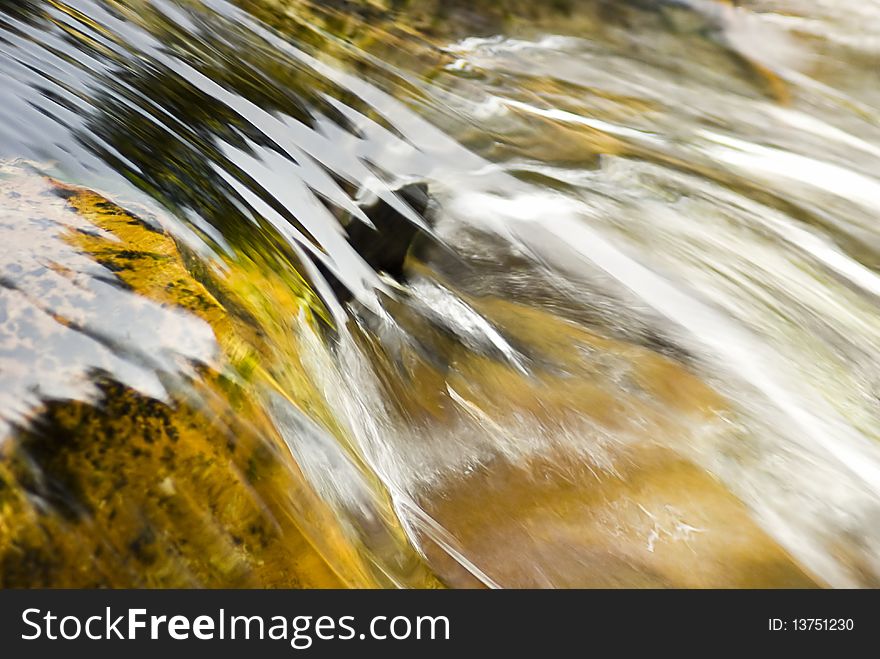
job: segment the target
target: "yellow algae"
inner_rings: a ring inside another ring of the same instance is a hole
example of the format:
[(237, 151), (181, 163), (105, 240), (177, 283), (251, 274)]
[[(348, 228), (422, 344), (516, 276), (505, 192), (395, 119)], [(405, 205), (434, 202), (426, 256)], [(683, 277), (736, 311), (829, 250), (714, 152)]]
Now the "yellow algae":
[[(197, 365), (200, 378), (186, 395), (175, 393), (169, 401), (153, 399), (97, 373), (98, 401), (47, 401), (28, 423), (16, 429), (0, 447), (0, 577), (4, 585), (85, 586), (329, 587), (382, 585), (327, 506), (312, 492), (257, 398), (261, 387), (275, 388), (318, 417), (330, 417), (294, 365), (268, 371), (271, 360), (295, 355), (288, 330), (292, 320), (266, 331), (268, 310), (292, 319), (309, 314), (315, 299), (301, 281), (293, 283), (270, 271), (243, 268), (228, 278), (231, 290), (217, 286), (217, 296), (190, 274), (173, 240), (163, 231), (149, 225), (90, 190), (53, 183), (75, 211), (104, 232), (70, 231), (66, 239), (114, 273), (120, 283), (139, 295), (198, 316), (209, 324), (234, 370)], [(217, 297), (237, 305), (237, 315), (229, 314)], [(55, 264), (55, 272), (65, 273), (64, 264)]]
[(255, 430), (235, 425), (225, 428), (199, 410), (180, 403), (173, 407), (107, 382), (100, 407), (72, 401), (48, 403), (32, 429), (19, 431), (13, 441), (5, 442), (0, 457), (8, 496), (3, 498), (3, 532), (0, 538), (4, 585), (70, 587), (123, 586), (165, 587), (210, 586), (338, 587), (343, 583), (282, 508), (287, 498), (303, 494), (302, 487)]

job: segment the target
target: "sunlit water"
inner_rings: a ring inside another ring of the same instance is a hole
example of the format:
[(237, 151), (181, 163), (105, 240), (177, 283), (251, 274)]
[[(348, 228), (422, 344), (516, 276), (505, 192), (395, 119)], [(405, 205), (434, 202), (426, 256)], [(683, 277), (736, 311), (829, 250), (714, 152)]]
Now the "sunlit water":
[[(348, 585), (615, 586), (791, 585), (868, 586), (880, 583), (880, 232), (880, 115), (876, 71), (880, 2), (761, 0), (735, 7), (712, 0), (616, 2), (546, 3), (501, 21), (497, 3), (448, 3), (441, 19), (433, 2), (406, 2), (395, 14), (378, 3), (194, 0), (19, 0), (0, 3), (0, 319), (0, 421), (8, 444), (38, 420), (46, 400), (78, 400), (101, 406), (100, 378), (108, 377), (156, 401), (202, 400), (223, 427), (225, 403), (198, 383), (207, 369), (241, 381), (267, 423), (262, 442), (281, 442), (304, 488), (288, 513), (336, 574)], [(65, 237), (106, 231), (79, 214), (40, 175), (96, 190), (174, 237), (190, 272), (206, 283), (251, 276), (308, 282), (286, 297), (271, 286), (255, 286), (248, 311), (230, 302), (224, 309), (260, 337), (258, 376), (246, 375), (210, 323), (118, 283), (115, 271)], [(398, 282), (372, 270), (348, 243), (344, 224), (366, 220), (359, 207), (378, 197), (423, 229)], [(411, 182), (426, 182), (432, 199), (427, 213), (417, 213), (394, 191)]]

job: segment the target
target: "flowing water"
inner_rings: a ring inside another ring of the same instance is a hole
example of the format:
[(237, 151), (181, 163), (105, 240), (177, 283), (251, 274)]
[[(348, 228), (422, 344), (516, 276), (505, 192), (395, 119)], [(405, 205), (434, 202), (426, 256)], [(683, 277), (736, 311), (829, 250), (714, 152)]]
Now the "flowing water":
[[(13, 585), (504, 586), (876, 586), (880, 581), (880, 234), (880, 90), (875, 83), (880, 9), (878, 0), (612, 1), (3, 0), (0, 4), (0, 511), (0, 583)], [(399, 273), (380, 272), (347, 237), (369, 225), (378, 206), (402, 220), (390, 233), (415, 237)], [(427, 208), (400, 192), (409, 183), (428, 190)]]

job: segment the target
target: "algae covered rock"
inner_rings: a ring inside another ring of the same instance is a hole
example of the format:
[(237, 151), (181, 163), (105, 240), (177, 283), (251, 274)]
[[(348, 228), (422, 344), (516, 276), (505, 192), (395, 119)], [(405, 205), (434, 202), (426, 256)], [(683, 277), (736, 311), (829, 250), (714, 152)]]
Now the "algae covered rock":
[(301, 320), (319, 305), (304, 282), (287, 279), (282, 268), (259, 270), (245, 257), (210, 290), (190, 273), (176, 243), (163, 230), (132, 215), (90, 190), (59, 184), (19, 166), (5, 166), (3, 186), (3, 267), (0, 384), (4, 406), (0, 460), (0, 582), (3, 586), (326, 587), (384, 585), (332, 511), (312, 492), (262, 402), (260, 391), (271, 390), (321, 418), (320, 400), (296, 372), (292, 351), (282, 362), (278, 350), (292, 349), (284, 326), (268, 322), (267, 309)]

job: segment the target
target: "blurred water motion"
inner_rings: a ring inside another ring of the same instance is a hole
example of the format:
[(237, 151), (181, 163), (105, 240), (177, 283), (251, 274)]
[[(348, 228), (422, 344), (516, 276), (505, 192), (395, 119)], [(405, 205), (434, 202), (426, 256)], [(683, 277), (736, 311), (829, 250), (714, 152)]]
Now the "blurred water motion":
[(876, 586), (880, 581), (880, 342), (878, 230), (880, 135), (876, 73), (879, 2), (656, 0), (479, 1), (133, 0), (15, 0), (0, 6), (0, 585), (535, 587), (608, 586)]

